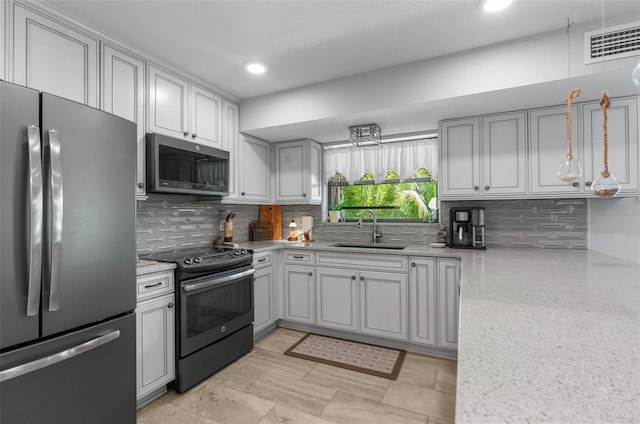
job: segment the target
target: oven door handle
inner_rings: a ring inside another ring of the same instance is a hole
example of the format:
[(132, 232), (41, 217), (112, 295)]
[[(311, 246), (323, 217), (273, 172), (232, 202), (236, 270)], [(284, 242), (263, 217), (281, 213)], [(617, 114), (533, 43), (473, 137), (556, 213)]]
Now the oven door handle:
[(202, 282), (187, 284), (183, 285), (183, 291), (187, 292), (222, 284), (239, 279), (255, 274), (255, 269), (250, 269), (245, 271), (231, 275), (219, 278), (209, 280)]

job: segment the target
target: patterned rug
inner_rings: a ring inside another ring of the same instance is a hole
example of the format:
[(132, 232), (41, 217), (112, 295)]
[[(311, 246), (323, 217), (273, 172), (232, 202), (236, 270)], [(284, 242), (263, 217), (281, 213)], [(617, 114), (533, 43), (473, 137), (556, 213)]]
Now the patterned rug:
[(406, 353), (405, 351), (388, 348), (323, 336), (312, 334), (308, 334), (288, 349), (284, 354), (331, 365), (369, 374), (393, 380), (397, 379)]

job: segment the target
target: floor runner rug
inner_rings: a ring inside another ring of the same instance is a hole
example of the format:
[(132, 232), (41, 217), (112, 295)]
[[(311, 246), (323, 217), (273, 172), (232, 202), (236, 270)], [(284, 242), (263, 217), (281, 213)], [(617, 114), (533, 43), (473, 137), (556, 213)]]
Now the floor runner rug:
[(284, 354), (369, 374), (389, 379), (396, 380), (406, 354), (406, 351), (382, 347), (330, 337), (313, 334), (308, 334), (288, 349)]

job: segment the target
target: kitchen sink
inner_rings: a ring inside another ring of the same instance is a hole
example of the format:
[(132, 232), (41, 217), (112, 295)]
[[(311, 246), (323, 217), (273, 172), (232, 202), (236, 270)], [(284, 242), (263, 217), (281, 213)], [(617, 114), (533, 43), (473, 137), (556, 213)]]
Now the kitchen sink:
[(407, 245), (394, 244), (386, 243), (353, 243), (343, 242), (341, 243), (337, 243), (330, 246), (333, 247), (356, 248), (367, 248), (384, 249), (399, 250), (406, 249)]

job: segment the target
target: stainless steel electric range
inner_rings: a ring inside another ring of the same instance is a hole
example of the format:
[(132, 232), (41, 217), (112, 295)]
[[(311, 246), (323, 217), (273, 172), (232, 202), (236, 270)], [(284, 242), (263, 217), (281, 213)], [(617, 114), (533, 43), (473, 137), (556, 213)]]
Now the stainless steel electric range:
[(252, 254), (248, 250), (223, 247), (206, 248), (157, 253), (146, 256), (145, 259), (174, 263), (178, 266), (175, 271), (176, 291), (176, 381), (169, 386), (178, 392), (184, 392), (206, 378), (251, 350), (253, 346), (253, 275), (255, 271), (252, 265)]

